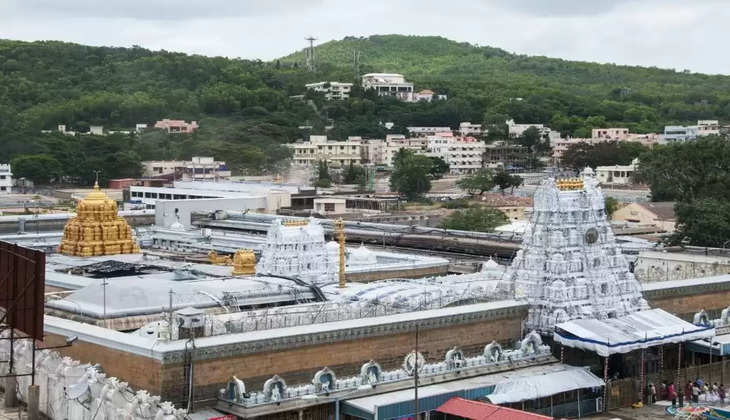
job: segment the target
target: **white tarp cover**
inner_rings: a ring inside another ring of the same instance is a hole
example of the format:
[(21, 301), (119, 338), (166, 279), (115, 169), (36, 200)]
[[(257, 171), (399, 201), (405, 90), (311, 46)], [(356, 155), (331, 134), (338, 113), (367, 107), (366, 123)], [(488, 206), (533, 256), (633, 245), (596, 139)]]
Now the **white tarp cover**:
[(522, 377), (509, 381), (497, 383), (493, 392), (486, 396), (492, 403), (497, 404), (511, 403), (542, 398), (561, 393), (579, 389), (600, 387), (604, 385), (604, 381), (582, 367), (572, 367), (566, 366), (565, 370), (538, 375)]
[(714, 327), (694, 325), (679, 318), (661, 309), (653, 309), (634, 313), (621, 317), (601, 320), (593, 319), (577, 319), (556, 325), (554, 335), (556, 341), (567, 346), (592, 351), (603, 357), (618, 353), (625, 353), (638, 349), (650, 347), (668, 343), (678, 343), (712, 337), (714, 333)]

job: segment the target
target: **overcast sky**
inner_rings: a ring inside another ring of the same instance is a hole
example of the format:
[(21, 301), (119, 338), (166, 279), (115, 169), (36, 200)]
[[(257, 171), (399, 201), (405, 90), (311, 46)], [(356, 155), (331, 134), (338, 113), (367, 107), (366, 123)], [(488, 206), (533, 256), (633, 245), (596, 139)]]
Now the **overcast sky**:
[(302, 48), (308, 35), (318, 37), (318, 43), (351, 35), (358, 36), (393, 33), (443, 36), (453, 40), (497, 47), (513, 52), (570, 59), (684, 69), (701, 72), (730, 74), (730, 57), (727, 46), (730, 35), (730, 6), (726, 0), (363, 0), (0, 0), (0, 38), (27, 40), (55, 39), (93, 45), (129, 46), (138, 45), (152, 49), (163, 49), (193, 53), (269, 60)]

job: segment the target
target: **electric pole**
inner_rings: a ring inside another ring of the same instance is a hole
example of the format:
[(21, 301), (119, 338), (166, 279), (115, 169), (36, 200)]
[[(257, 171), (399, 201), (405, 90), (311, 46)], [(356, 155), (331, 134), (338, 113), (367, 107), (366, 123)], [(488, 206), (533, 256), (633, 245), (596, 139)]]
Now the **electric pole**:
[(314, 41), (318, 39), (310, 36), (304, 39), (309, 41), (309, 46), (306, 52), (306, 65), (309, 71), (312, 72), (316, 70), (314, 50)]

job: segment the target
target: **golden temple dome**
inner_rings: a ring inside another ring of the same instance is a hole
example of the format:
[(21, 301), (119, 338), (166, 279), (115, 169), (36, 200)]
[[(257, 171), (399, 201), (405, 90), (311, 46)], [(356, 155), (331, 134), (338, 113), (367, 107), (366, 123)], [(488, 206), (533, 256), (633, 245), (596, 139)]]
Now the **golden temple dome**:
[(127, 253), (139, 253), (139, 247), (126, 220), (119, 216), (116, 202), (108, 197), (99, 187), (97, 181), (92, 191), (82, 200), (78, 202), (76, 208), (77, 216), (69, 220), (65, 227), (62, 241), (59, 247), (59, 252), (66, 255), (81, 256), (90, 256), (109, 255)]
[(234, 256), (233, 263), (234, 268), (233, 269), (232, 274), (237, 276), (240, 275), (254, 275), (256, 271), (255, 272), (256, 260), (255, 255), (253, 251), (248, 249), (237, 250)]

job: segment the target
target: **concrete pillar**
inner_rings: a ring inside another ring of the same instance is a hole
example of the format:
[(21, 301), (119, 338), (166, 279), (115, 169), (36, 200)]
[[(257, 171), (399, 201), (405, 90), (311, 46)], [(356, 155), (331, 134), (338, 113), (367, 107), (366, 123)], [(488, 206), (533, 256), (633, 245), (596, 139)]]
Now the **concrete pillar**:
[(38, 385), (32, 385), (28, 387), (28, 402), (27, 406), (28, 410), (28, 420), (40, 420), (39, 405), (39, 391), (40, 389)]
[(17, 377), (5, 377), (3, 381), (3, 385), (5, 390), (5, 396), (4, 407), (9, 408), (17, 406), (17, 394), (16, 390), (17, 382)]

